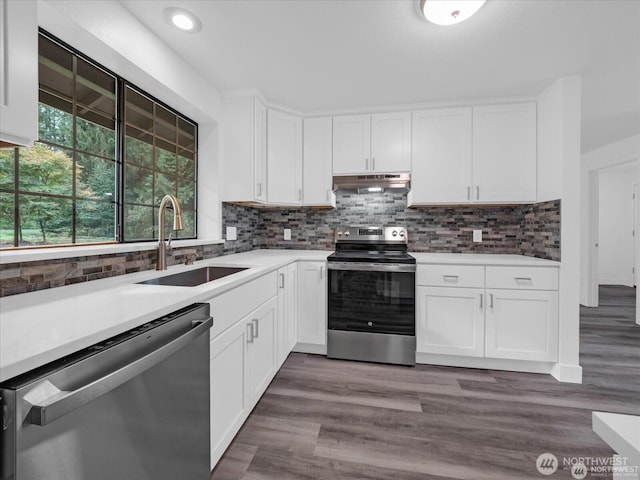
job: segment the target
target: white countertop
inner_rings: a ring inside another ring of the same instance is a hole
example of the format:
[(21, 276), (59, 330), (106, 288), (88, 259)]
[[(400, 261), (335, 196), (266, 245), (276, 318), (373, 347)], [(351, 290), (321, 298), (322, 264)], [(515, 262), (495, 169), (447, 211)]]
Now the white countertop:
[[(250, 252), (224, 256), (198, 262), (192, 266), (179, 265), (171, 267), (165, 272), (147, 271), (29, 293), (0, 298), (0, 382), (123, 332), (195, 302), (205, 301), (297, 260), (323, 261), (333, 252), (321, 250), (255, 250)], [(447, 263), (496, 265), (559, 266), (557, 262), (515, 255), (423, 253), (411, 253), (419, 263)], [(209, 265), (249, 267), (246, 271), (194, 287), (180, 287), (136, 284), (145, 280)]]
[(480, 265), (503, 266), (544, 266), (559, 267), (561, 262), (520, 255), (498, 254), (478, 254), (456, 253), (429, 253), (409, 252), (409, 254), (415, 258), (418, 264), (461, 264)]
[[(147, 271), (46, 290), (0, 298), (0, 382), (6, 380), (115, 335), (193, 303), (208, 300), (229, 290), (297, 260), (324, 260), (332, 252), (312, 250), (257, 250), (250, 252), (219, 257), (197, 262), (192, 266), (171, 266), (166, 272)], [(141, 281), (210, 265), (249, 267), (248, 270), (194, 287), (180, 287), (136, 284)]]
[(640, 416), (623, 414), (600, 412), (593, 411), (592, 414), (592, 428), (616, 453), (628, 459), (629, 465), (636, 466), (640, 466)]

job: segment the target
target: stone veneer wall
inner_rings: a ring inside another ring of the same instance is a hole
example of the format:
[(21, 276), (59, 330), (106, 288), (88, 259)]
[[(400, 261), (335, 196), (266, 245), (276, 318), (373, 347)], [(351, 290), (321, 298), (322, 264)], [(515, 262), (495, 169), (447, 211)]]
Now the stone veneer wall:
[[(407, 195), (399, 193), (361, 194), (339, 192), (335, 209), (301, 208), (258, 208), (224, 204), (223, 208), (224, 226), (236, 226), (238, 230), (238, 241), (245, 245), (251, 244), (253, 248), (284, 248), (334, 250), (334, 229), (341, 225), (396, 224), (407, 225), (409, 232), (409, 251), (420, 252), (478, 253), (519, 254), (554, 260), (560, 260), (560, 200), (530, 205), (500, 206), (442, 206), (414, 208), (407, 208)], [(472, 233), (473, 229), (481, 229), (483, 233), (483, 243), (472, 243)], [(290, 241), (283, 240), (283, 231), (286, 227), (292, 229), (292, 237)], [(225, 248), (233, 248), (234, 241), (226, 243)], [(260, 217), (256, 223), (256, 213)], [(227, 215), (230, 210), (234, 215)]]
[[(0, 265), (0, 297), (35, 291), (148, 270), (155, 269), (157, 254), (156, 250), (147, 250), (108, 254), (6, 264)], [(171, 252), (167, 252), (167, 265), (173, 265), (185, 262), (186, 256), (195, 254), (197, 260), (216, 257), (224, 254), (223, 244), (212, 244), (180, 248), (173, 248)]]
[[(409, 230), (409, 250), (417, 252), (486, 253), (519, 254), (560, 261), (560, 200), (530, 205), (506, 206), (471, 206), (408, 208), (406, 193), (362, 194), (338, 192), (336, 209), (302, 208), (257, 208), (241, 205), (223, 204), (223, 232), (226, 226), (236, 226), (238, 239), (224, 243), (173, 249), (167, 260), (168, 265), (183, 263), (187, 255), (195, 254), (198, 260), (247, 251), (257, 248), (311, 249), (334, 250), (334, 229), (341, 225), (396, 224), (406, 225)], [(0, 265), (0, 297), (12, 295), (153, 269), (156, 263), (156, 250), (151, 250)], [(483, 243), (472, 243), (473, 229), (483, 229)], [(292, 241), (283, 241), (283, 228), (292, 229)]]

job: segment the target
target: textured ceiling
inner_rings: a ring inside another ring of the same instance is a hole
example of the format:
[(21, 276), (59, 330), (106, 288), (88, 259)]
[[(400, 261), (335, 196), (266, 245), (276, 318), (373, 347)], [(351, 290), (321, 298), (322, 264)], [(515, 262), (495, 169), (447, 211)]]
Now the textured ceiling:
[[(121, 0), (122, 4), (144, 24), (223, 92), (231, 90), (257, 89), (270, 101), (307, 114), (401, 104), (453, 102), (504, 97), (535, 96), (557, 77), (578, 74), (583, 76), (582, 135), (582, 152), (640, 133), (640, 0), (489, 0), (473, 18), (455, 26), (441, 27), (430, 24), (419, 13), (419, 0)], [(197, 14), (203, 22), (203, 30), (196, 34), (186, 34), (170, 28), (163, 20), (162, 10), (170, 6), (184, 7)]]

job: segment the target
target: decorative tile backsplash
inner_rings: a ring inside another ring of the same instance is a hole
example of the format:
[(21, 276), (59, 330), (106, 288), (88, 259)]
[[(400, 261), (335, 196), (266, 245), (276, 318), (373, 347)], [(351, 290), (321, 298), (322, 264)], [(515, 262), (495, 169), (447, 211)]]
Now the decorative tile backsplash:
[[(334, 250), (334, 231), (339, 225), (399, 224), (407, 226), (409, 233), (409, 250), (417, 252), (485, 253), (520, 254), (560, 261), (560, 200), (530, 205), (502, 206), (460, 206), (407, 208), (407, 194), (387, 192), (379, 194), (358, 194), (339, 191), (337, 195), (337, 209), (303, 208), (256, 208), (244, 205), (223, 204), (223, 236), (227, 226), (237, 226), (237, 240), (216, 244), (173, 249), (167, 260), (168, 265), (183, 263), (187, 255), (195, 254), (198, 260), (261, 248)], [(156, 250), (132, 252), (0, 265), (0, 296), (12, 295), (153, 269), (156, 262)], [(483, 243), (472, 243), (472, 232), (475, 228), (483, 231)], [(282, 240), (285, 227), (292, 230), (291, 241)]]
[[(298, 208), (257, 208), (224, 204), (223, 209), (223, 226), (237, 226), (240, 241), (246, 245), (251, 244), (255, 248), (286, 248), (334, 250), (334, 231), (339, 225), (399, 224), (407, 226), (409, 233), (409, 250), (418, 252), (480, 253), (519, 254), (555, 260), (560, 260), (560, 200), (530, 205), (499, 206), (481, 205), (407, 208), (407, 194), (398, 193), (366, 194), (338, 192), (336, 209)], [(472, 241), (473, 229), (482, 229), (483, 241), (477, 244)], [(286, 227), (292, 230), (291, 241), (283, 240), (283, 232)], [(233, 248), (234, 242), (227, 242), (228, 248)], [(260, 217), (256, 223), (256, 213)]]
[[(0, 265), (0, 297), (35, 291), (143, 271), (155, 269), (157, 254), (156, 250), (147, 250), (101, 255), (75, 257), (51, 260), (15, 263)], [(211, 258), (223, 255), (223, 244), (211, 244), (180, 248), (174, 248), (167, 252), (167, 265), (173, 265), (183, 263), (188, 255), (196, 255), (196, 260)]]

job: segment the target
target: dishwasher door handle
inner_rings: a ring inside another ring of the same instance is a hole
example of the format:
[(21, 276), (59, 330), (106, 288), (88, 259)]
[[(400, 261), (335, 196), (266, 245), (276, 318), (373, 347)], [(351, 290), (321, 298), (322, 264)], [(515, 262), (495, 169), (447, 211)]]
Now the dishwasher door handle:
[(116, 388), (161, 362), (186, 346), (198, 337), (209, 330), (213, 322), (212, 317), (206, 320), (194, 321), (194, 327), (184, 334), (142, 357), (90, 383), (72, 391), (63, 391), (58, 389), (47, 380), (48, 388), (52, 393), (46, 398), (31, 407), (29, 420), (31, 424), (45, 426)]

